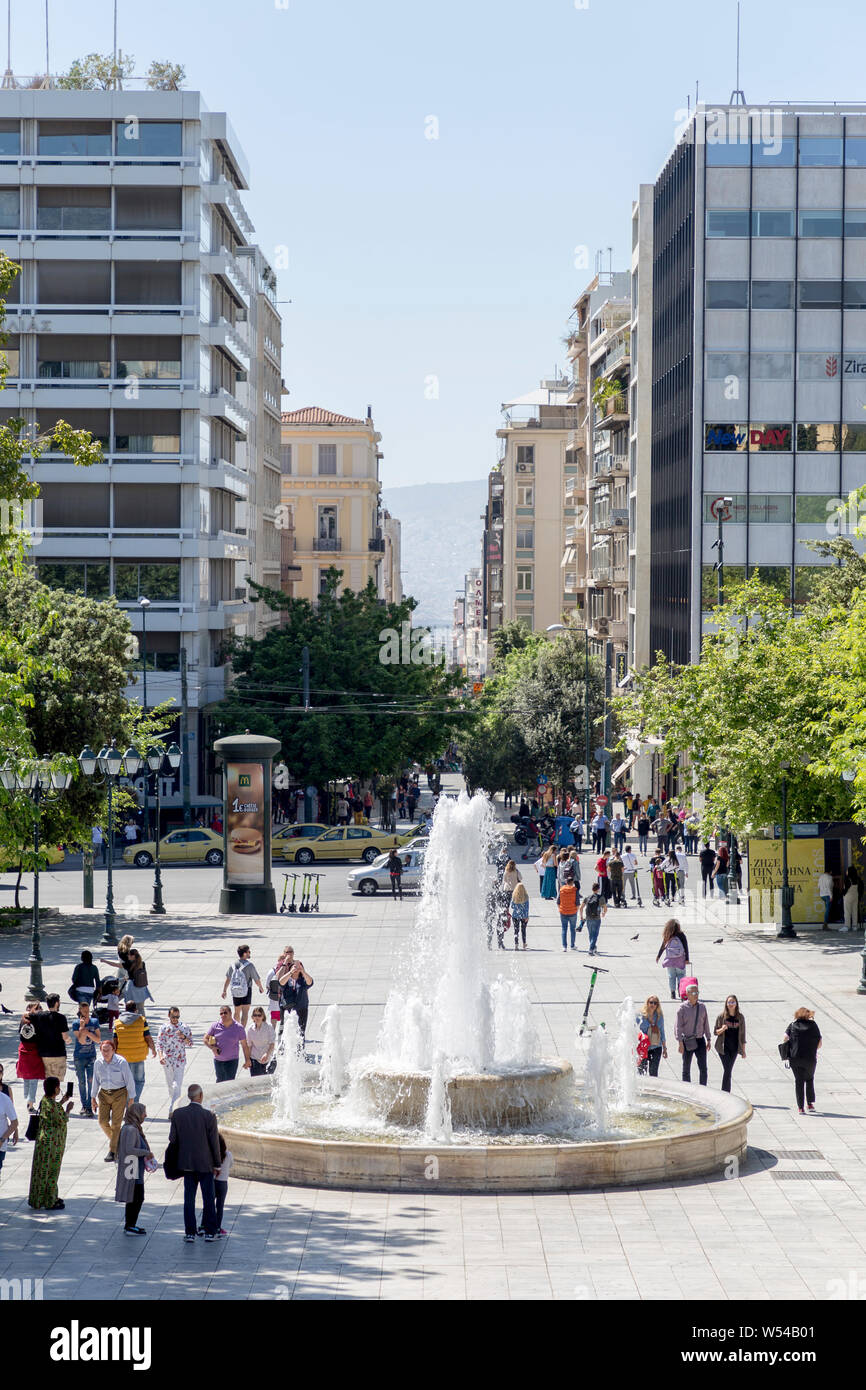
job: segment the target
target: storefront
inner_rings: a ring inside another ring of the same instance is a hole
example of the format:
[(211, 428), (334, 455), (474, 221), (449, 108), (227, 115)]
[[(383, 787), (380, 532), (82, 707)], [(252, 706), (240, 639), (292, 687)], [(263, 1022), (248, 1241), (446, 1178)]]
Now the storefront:
[[(843, 921), (842, 901), (847, 870), (854, 866), (863, 880), (866, 861), (866, 829), (851, 822), (793, 823), (788, 844), (788, 879), (795, 892), (791, 918), (795, 924), (815, 924), (823, 922), (824, 904), (818, 892), (818, 880), (821, 873), (828, 872), (833, 880), (830, 922)], [(780, 826), (775, 826), (775, 837), (754, 837), (749, 840), (747, 854), (748, 878), (749, 922), (781, 920), (782, 852)], [(861, 889), (861, 918), (863, 907), (863, 895)]]

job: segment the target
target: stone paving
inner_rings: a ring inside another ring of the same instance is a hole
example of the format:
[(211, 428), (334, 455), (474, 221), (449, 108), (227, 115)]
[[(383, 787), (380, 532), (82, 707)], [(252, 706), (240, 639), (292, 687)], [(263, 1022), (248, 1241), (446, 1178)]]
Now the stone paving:
[[(797, 942), (776, 941), (773, 926), (746, 927), (745, 910), (697, 901), (679, 909), (712, 1022), (727, 992), (736, 992), (748, 1021), (748, 1055), (734, 1070), (734, 1089), (754, 1104), (749, 1160), (739, 1175), (643, 1188), (530, 1196), (376, 1195), (288, 1188), (232, 1179), (225, 1214), (228, 1239), (186, 1246), (182, 1239), (182, 1189), (157, 1173), (147, 1178), (142, 1240), (123, 1237), (121, 1208), (113, 1203), (115, 1169), (103, 1163), (106, 1143), (95, 1121), (72, 1116), (60, 1183), (65, 1212), (33, 1214), (27, 1205), (31, 1146), (24, 1141), (7, 1155), (0, 1188), (0, 1278), (43, 1278), (45, 1299), (103, 1297), (181, 1299), (771, 1299), (841, 1297), (841, 1287), (866, 1289), (866, 1209), (862, 1167), (866, 1144), (866, 997), (857, 996), (862, 936), (803, 929)], [(243, 937), (264, 975), (279, 947), (290, 940), (315, 979), (308, 1037), (316, 1041), (326, 1005), (341, 1004), (348, 1050), (356, 1056), (373, 1048), (396, 947), (408, 929), (415, 903), (380, 898), (333, 902), (318, 918), (219, 920), (206, 905), (160, 921), (145, 917), (129, 927), (139, 937), (156, 1002), (151, 1021), (158, 1027), (169, 1003), (178, 1003), (197, 1040), (186, 1079), (212, 1082), (212, 1061), (200, 1039), (214, 1020), (226, 964)], [(589, 981), (585, 949), (562, 954), (556, 908), (538, 898), (533, 867), (526, 865), (531, 897), (530, 950), (502, 953), (494, 964), (528, 982), (545, 1051), (570, 1056)], [(659, 992), (672, 1036), (675, 1005), (665, 997), (666, 976), (654, 962), (667, 909), (610, 910), (600, 935), (598, 964), (610, 970), (597, 987), (591, 1018), (611, 1024), (623, 996)], [(791, 1079), (775, 1049), (785, 1026), (801, 1003), (814, 1008), (825, 1039), (817, 1074), (818, 1114), (797, 1116)], [(100, 914), (76, 914), (45, 931), (45, 984), (64, 998), (79, 949), (98, 940)], [(2, 936), (0, 950), (4, 1003), (18, 1007), (26, 987), (29, 938)], [(148, 1138), (160, 1157), (167, 1141), (167, 1096), (159, 1065), (149, 1060), (145, 1094)], [(17, 1015), (0, 1019), (0, 1054), (24, 1128), (27, 1116), (14, 1075)], [(721, 1070), (716, 1054), (709, 1058), (711, 1084), (718, 1084)], [(674, 1049), (661, 1075), (679, 1074)]]

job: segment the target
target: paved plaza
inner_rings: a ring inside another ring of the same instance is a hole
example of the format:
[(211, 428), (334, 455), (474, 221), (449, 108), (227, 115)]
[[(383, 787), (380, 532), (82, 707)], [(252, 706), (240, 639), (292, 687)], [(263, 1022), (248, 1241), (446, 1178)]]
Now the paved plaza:
[[(679, 909), (711, 1022), (728, 992), (737, 993), (748, 1024), (747, 1059), (736, 1064), (733, 1089), (753, 1102), (749, 1158), (739, 1175), (648, 1187), (546, 1195), (458, 1196), (428, 1192), (400, 1195), (324, 1191), (230, 1179), (224, 1223), (229, 1237), (212, 1245), (182, 1240), (182, 1185), (151, 1174), (141, 1219), (146, 1238), (124, 1238), (122, 1208), (114, 1203), (115, 1168), (102, 1162), (107, 1145), (96, 1122), (72, 1115), (60, 1182), (65, 1212), (36, 1214), (26, 1206), (32, 1146), (23, 1141), (7, 1155), (0, 1188), (0, 1278), (43, 1278), (45, 1299), (104, 1298), (107, 1286), (119, 1299), (699, 1299), (824, 1299), (866, 1295), (866, 1207), (862, 1163), (866, 1145), (866, 997), (857, 996), (862, 936), (804, 928), (796, 942), (776, 941), (773, 927), (747, 927), (744, 909), (698, 902)], [(307, 1046), (316, 1053), (325, 1007), (340, 1003), (348, 1051), (355, 1057), (373, 1049), (397, 948), (409, 929), (416, 902), (347, 897), (344, 867), (328, 871), (320, 916), (228, 919), (216, 916), (214, 892), (161, 920), (138, 914), (132, 900), (117, 929), (132, 931), (148, 965), (154, 1031), (177, 1002), (196, 1039), (186, 1079), (213, 1083), (212, 1058), (200, 1040), (215, 1014), (227, 963), (245, 939), (263, 976), (283, 945), (291, 943), (314, 978)], [(556, 908), (538, 897), (534, 868), (527, 864), (531, 909), (528, 951), (499, 953), (491, 963), (528, 984), (545, 1053), (571, 1056), (588, 984), (586, 947), (563, 955)], [(590, 1016), (612, 1027), (621, 998), (659, 992), (672, 1039), (675, 1009), (655, 957), (667, 911), (645, 907), (609, 912), (601, 930), (598, 964), (611, 971), (600, 979)], [(818, 1114), (797, 1116), (791, 1078), (775, 1047), (796, 1006), (812, 1006), (824, 1037), (817, 1074)], [(45, 984), (64, 999), (78, 952), (100, 940), (101, 914), (69, 911), (44, 932)], [(17, 1010), (26, 989), (29, 936), (0, 936), (2, 1000)], [(160, 1158), (167, 1142), (167, 1095), (160, 1065), (147, 1061), (145, 1133)], [(18, 1012), (0, 1019), (0, 1058), (14, 1083)], [(680, 1061), (673, 1047), (660, 1076), (677, 1079)], [(709, 1057), (710, 1081), (718, 1086), (722, 1070), (716, 1053)], [(26, 1127), (19, 1082), (12, 1094)], [(166, 902), (178, 873), (166, 873)]]

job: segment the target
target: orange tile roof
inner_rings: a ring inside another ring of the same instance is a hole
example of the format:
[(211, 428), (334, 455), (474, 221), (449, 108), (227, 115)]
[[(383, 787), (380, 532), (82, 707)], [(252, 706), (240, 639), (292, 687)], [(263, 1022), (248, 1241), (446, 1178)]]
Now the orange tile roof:
[(303, 425), (365, 425), (368, 421), (332, 412), (319, 407), (306, 407), (290, 412), (283, 412), (281, 418), (283, 423)]

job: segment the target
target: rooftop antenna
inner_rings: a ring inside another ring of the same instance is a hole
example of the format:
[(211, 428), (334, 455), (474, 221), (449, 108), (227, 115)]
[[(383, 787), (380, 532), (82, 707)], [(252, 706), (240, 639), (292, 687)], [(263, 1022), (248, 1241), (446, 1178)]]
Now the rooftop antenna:
[(45, 88), (50, 86), (50, 60), (49, 37), (49, 0), (45, 0), (45, 36), (46, 58), (46, 69), (44, 83)]
[(113, 62), (115, 81), (115, 85), (117, 81), (117, 77), (116, 73), (118, 52), (117, 37), (118, 11), (117, 0), (114, 0), (113, 11)]
[(740, 4), (738, 0), (737, 6), (736, 45), (736, 86), (731, 95), (729, 105), (733, 106), (738, 105), (747, 106), (745, 97), (740, 85)]
[(11, 0), (7, 0), (7, 66), (1, 84), (3, 89), (13, 88), (16, 84), (11, 68)]

